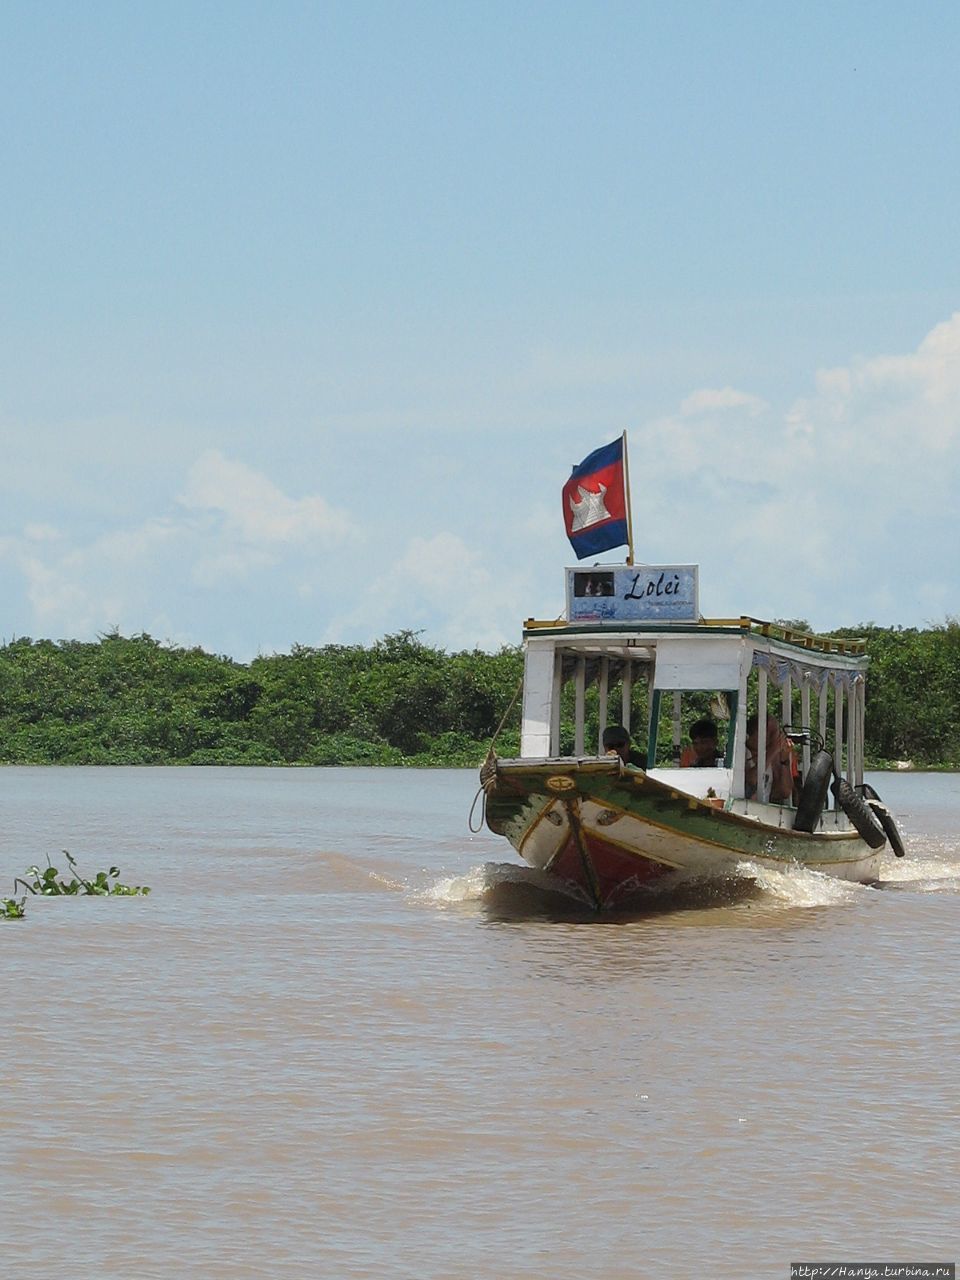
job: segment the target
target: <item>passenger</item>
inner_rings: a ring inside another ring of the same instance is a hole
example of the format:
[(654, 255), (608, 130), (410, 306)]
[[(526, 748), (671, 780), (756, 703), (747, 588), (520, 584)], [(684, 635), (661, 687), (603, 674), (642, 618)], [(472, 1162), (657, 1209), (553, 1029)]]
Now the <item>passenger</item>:
[(690, 731), (691, 745), (684, 748), (680, 758), (680, 767), (715, 767), (718, 762), (718, 731), (716, 723), (711, 719), (705, 718), (695, 722)]
[[(772, 803), (797, 802), (799, 790), (799, 769), (795, 750), (774, 716), (767, 715), (764, 785), (758, 798)], [(751, 798), (757, 795), (758, 731), (758, 717), (755, 713), (747, 719), (745, 788), (747, 797)]]
[(646, 760), (639, 752), (632, 748), (629, 733), (622, 725), (612, 725), (605, 728), (602, 737), (603, 752), (608, 755), (617, 755), (624, 764), (629, 764), (644, 768), (646, 764)]

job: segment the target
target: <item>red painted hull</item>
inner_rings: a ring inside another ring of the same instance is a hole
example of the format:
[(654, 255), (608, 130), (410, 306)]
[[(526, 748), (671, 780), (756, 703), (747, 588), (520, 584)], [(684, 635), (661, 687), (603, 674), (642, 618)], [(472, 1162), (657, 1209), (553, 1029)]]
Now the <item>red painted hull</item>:
[(589, 862), (587, 866), (576, 837), (571, 837), (558, 852), (546, 869), (560, 877), (589, 889), (592, 897), (606, 907), (612, 907), (638, 889), (670, 873), (672, 869), (656, 862), (638, 857), (635, 852), (626, 851), (592, 834), (584, 833), (584, 841)]

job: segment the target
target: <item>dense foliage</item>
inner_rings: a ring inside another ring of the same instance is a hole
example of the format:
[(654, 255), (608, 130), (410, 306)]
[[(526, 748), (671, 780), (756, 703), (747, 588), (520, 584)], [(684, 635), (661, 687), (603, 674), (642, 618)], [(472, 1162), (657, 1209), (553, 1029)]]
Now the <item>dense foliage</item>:
[[(148, 636), (105, 635), (96, 643), (19, 639), (0, 648), (0, 762), (79, 764), (350, 764), (475, 765), (483, 755), (517, 691), (523, 665), (519, 649), (448, 653), (422, 643), (413, 632), (400, 632), (368, 646), (294, 647), (289, 654), (258, 657), (247, 666), (202, 650), (165, 646)], [(909, 759), (917, 765), (960, 765), (960, 623), (952, 620), (926, 630), (863, 627), (836, 634), (865, 635), (870, 655), (866, 736), (871, 763)], [(517, 753), (520, 713), (515, 701), (496, 746), (503, 756)], [(597, 741), (596, 691), (587, 700), (587, 742)], [(573, 750), (569, 704), (562, 729), (563, 750)], [(706, 711), (692, 701), (684, 719)]]
[[(295, 646), (290, 653), (257, 658), (247, 666), (202, 650), (167, 647), (148, 636), (105, 635), (96, 643), (17, 640), (0, 649), (0, 762), (78, 764), (475, 764), (485, 750), (518, 686), (523, 664), (518, 650), (448, 654), (424, 644), (411, 632), (388, 636), (369, 647), (332, 645), (321, 648)], [(518, 751), (519, 710), (497, 742), (507, 754)]]
[(867, 682), (865, 734), (868, 758), (878, 762), (912, 761), (915, 765), (960, 767), (960, 621), (954, 618), (928, 629), (879, 628), (872, 625), (838, 631), (837, 635), (864, 637), (871, 662)]

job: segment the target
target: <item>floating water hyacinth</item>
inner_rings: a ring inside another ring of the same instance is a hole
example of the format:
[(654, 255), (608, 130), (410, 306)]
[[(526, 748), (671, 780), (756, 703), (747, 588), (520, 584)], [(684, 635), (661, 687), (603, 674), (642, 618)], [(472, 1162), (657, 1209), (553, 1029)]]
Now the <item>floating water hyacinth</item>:
[(111, 866), (108, 871), (100, 870), (92, 880), (86, 878), (77, 871), (77, 862), (68, 851), (64, 850), (64, 855), (75, 875), (69, 880), (61, 878), (59, 869), (51, 864), (49, 858), (47, 867), (42, 870), (37, 866), (27, 868), (26, 875), (33, 878), (29, 880), (18, 877), (14, 881), (14, 889), (19, 885), (35, 896), (145, 896), (151, 892), (149, 886), (130, 886), (119, 882), (119, 867)]

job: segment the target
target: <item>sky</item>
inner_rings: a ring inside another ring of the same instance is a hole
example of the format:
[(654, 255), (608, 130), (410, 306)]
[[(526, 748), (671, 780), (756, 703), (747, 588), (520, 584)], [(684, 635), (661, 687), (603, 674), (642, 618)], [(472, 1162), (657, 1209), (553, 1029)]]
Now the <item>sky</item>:
[(593, 0), (444, 0), (68, 2), (7, 2), (0, 16), (0, 636), (90, 640), (115, 629), (246, 660), (299, 645), (364, 644), (405, 628), (448, 650), (519, 643), (524, 618), (558, 616), (572, 552), (565, 538), (559, 494), (573, 464), (627, 431), (637, 562), (699, 564), (702, 613), (806, 620), (814, 627), (937, 624), (960, 610), (960, 7), (946, 3)]

